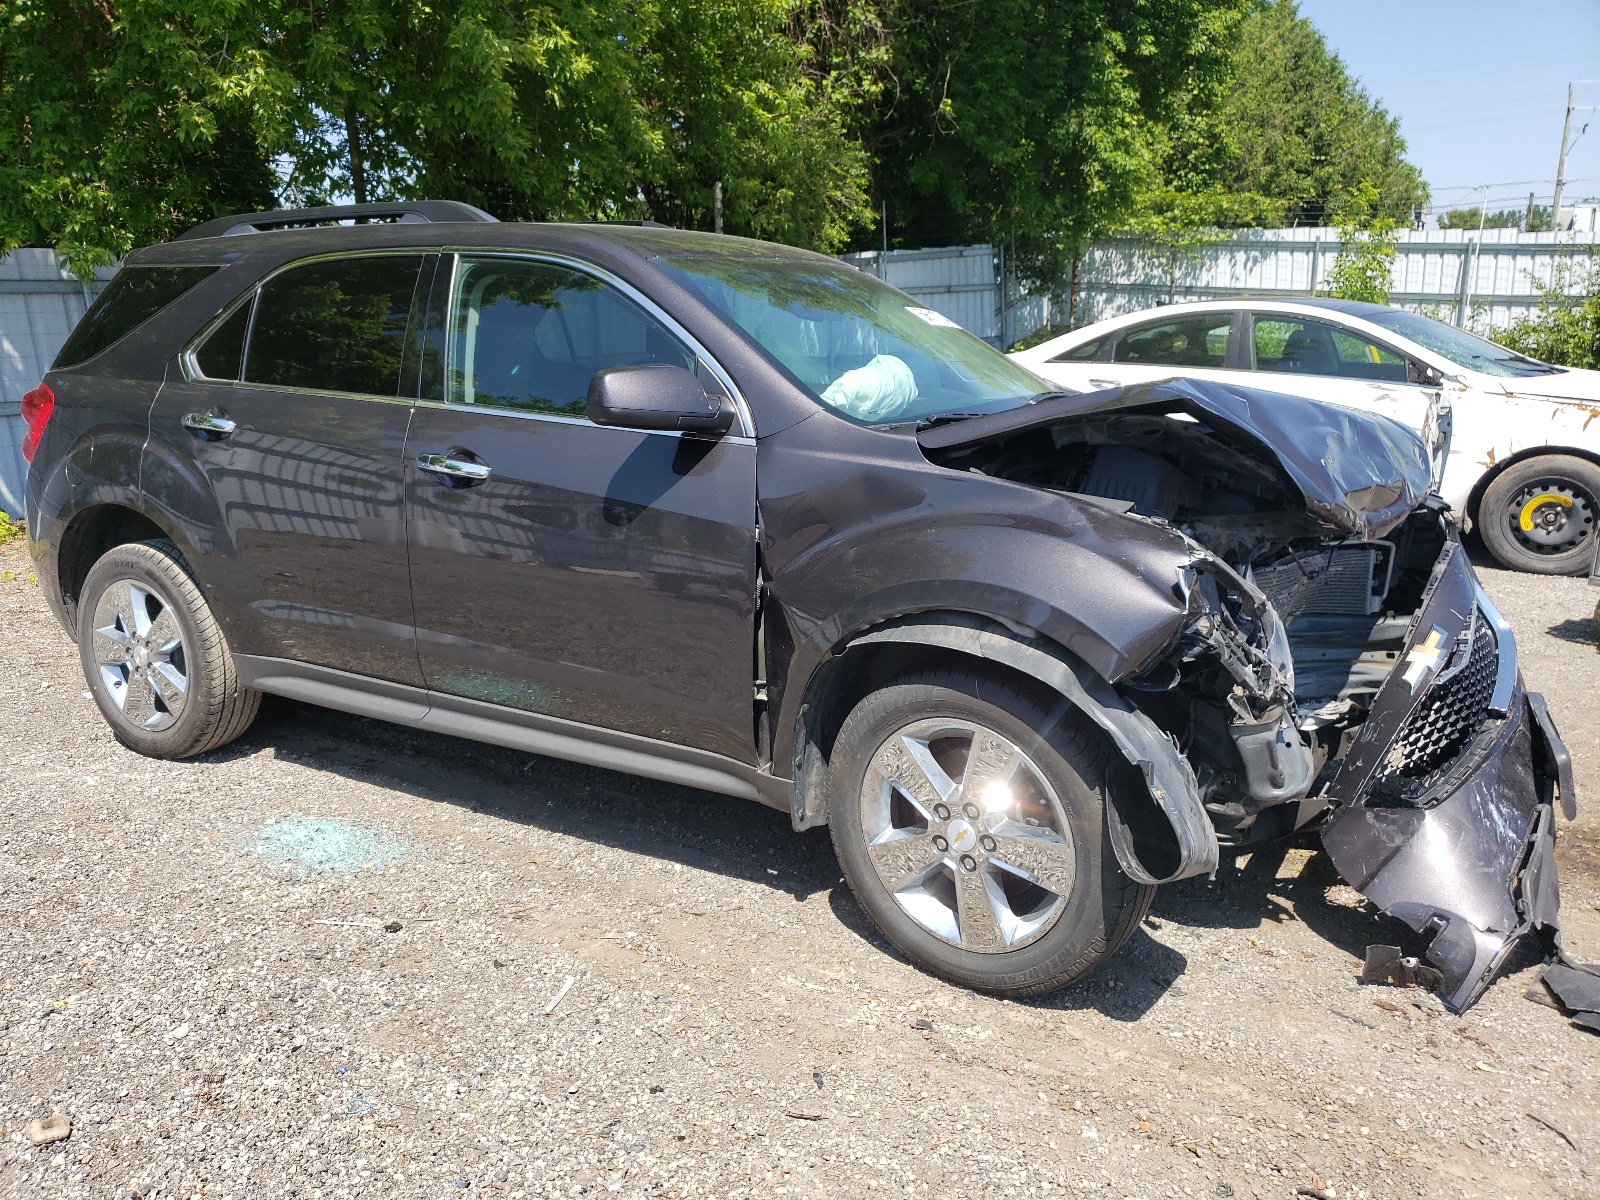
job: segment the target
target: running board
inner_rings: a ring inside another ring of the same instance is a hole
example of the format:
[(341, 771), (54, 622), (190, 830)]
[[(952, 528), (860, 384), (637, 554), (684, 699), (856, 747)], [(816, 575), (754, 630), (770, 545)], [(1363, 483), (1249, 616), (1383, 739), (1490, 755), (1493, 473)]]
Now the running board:
[(767, 775), (752, 766), (706, 751), (539, 714), (531, 713), (294, 661), (236, 654), (234, 659), (241, 686), (324, 707), (411, 727), (755, 801), (787, 813), (791, 807), (792, 782)]

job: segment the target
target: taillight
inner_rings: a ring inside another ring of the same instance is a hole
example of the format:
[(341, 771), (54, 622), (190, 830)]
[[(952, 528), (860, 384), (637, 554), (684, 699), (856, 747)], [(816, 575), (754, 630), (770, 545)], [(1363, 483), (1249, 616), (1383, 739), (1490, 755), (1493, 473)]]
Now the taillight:
[(31, 463), (45, 428), (52, 414), (55, 402), (53, 391), (46, 384), (42, 383), (21, 398), (21, 414), (27, 426), (27, 432), (21, 448), (24, 460)]

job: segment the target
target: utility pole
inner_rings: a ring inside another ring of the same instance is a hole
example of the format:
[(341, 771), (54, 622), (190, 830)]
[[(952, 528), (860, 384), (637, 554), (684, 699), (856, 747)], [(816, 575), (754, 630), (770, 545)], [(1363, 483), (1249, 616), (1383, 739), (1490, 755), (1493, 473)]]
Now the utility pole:
[(714, 233), (723, 234), (723, 193), (722, 184), (719, 180), (714, 183), (713, 195), (714, 207)]
[(1568, 155), (1571, 118), (1574, 110), (1574, 85), (1569, 81), (1566, 109), (1557, 170), (1552, 208), (1552, 218), (1553, 228), (1559, 230), (1561, 201)]

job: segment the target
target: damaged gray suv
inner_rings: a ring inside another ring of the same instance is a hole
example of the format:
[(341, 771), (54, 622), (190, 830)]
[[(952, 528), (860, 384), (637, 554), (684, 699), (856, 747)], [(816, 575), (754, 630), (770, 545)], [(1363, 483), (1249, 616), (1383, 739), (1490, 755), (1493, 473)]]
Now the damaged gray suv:
[(88, 687), (117, 737), (139, 753), (175, 758), (212, 750), (245, 731), (263, 692), (753, 799), (788, 812), (796, 830), (827, 824), (848, 884), (885, 935), (916, 963), (950, 980), (998, 994), (1030, 995), (1072, 984), (1113, 955), (1140, 922), (1159, 883), (1214, 872), (1224, 853), (1316, 828), (1340, 873), (1384, 910), (1426, 935), (1449, 1004), (1469, 1005), (1523, 934), (1555, 940), (1554, 805), (1574, 811), (1570, 761), (1540, 698), (1522, 688), (1512, 634), (1478, 585), (1449, 513), (1433, 494), (1435, 458), (1410, 431), (1383, 418), (1247, 388), (1182, 381), (1083, 395), (1061, 394), (916, 301), (837, 261), (780, 246), (641, 226), (499, 224), (464, 206), (436, 202), (230, 217), (130, 257), (29, 398), (27, 520), (43, 592), (79, 647)]

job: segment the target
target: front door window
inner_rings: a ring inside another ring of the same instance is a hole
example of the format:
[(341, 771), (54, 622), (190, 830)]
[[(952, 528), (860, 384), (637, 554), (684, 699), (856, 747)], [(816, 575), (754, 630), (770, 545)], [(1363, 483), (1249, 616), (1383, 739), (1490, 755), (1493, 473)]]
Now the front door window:
[(656, 319), (616, 289), (589, 275), (555, 264), (496, 259), (463, 260), (457, 275), (449, 371), (449, 402), (583, 418), (589, 382), (600, 369), (661, 362), (694, 370), (696, 358)]
[(1252, 367), (1261, 371), (1355, 379), (1373, 382), (1406, 383), (1406, 361), (1397, 353), (1363, 336), (1326, 322), (1284, 315), (1258, 316), (1253, 319)]

